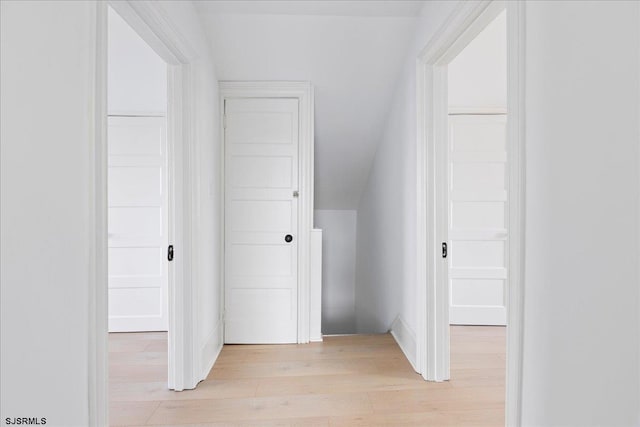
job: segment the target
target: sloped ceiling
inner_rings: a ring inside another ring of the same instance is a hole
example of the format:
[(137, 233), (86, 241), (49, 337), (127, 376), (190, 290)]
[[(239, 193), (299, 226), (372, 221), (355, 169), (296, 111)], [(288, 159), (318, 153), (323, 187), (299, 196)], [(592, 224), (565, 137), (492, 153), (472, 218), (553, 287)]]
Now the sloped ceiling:
[(219, 80), (274, 80), (311, 81), (315, 90), (315, 209), (355, 209), (367, 179), (371, 163), (385, 123), (389, 103), (422, 6), (421, 1), (195, 1), (210, 39)]

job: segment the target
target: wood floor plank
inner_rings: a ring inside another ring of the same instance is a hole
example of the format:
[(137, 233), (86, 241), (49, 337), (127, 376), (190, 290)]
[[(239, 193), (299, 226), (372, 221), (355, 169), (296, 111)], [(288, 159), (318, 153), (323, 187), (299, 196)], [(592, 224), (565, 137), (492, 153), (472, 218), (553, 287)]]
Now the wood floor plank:
[(121, 426), (140, 424), (145, 424), (161, 403), (157, 401), (145, 402), (131, 401), (133, 402), (110, 402), (109, 409), (109, 417), (111, 425), (123, 425)]
[[(179, 424), (179, 427), (330, 427), (329, 417), (304, 417), (302, 418), (263, 420), (249, 420), (234, 422), (224, 421), (226, 422), (217, 422), (197, 423)], [(176, 424), (157, 424), (153, 427), (176, 427)], [(145, 427), (148, 425), (139, 425), (137, 426), (116, 426), (119, 427)]]
[(149, 351), (127, 352), (121, 351), (123, 352), (114, 352), (109, 357), (109, 363), (115, 366), (123, 364), (134, 365), (148, 365), (150, 364), (167, 366), (167, 352), (153, 352)]
[(451, 381), (439, 383), (426, 382), (414, 371), (390, 334), (325, 337), (324, 342), (305, 345), (233, 345), (224, 347), (216, 364), (206, 379), (194, 390), (174, 392), (167, 389), (166, 333), (134, 334), (110, 334), (110, 424), (130, 427), (147, 425), (196, 427), (249, 426), (489, 426), (504, 425), (505, 342), (505, 327), (476, 327), (456, 326), (451, 328)]
[(132, 382), (156, 382), (160, 380), (166, 380), (168, 374), (166, 365), (148, 364), (150, 365), (126, 364), (116, 364), (110, 363), (109, 368), (109, 380), (111, 383), (118, 382), (123, 382), (127, 383)]
[(208, 376), (209, 379), (252, 378), (279, 377), (328, 375), (360, 373), (377, 370), (375, 364), (370, 359), (356, 360), (338, 360), (295, 361), (281, 362), (255, 362), (246, 360), (241, 363), (230, 365), (216, 364)]
[(111, 383), (109, 389), (110, 397), (111, 401), (138, 401), (142, 402), (147, 401), (195, 400), (200, 399), (218, 399), (248, 397), (255, 397), (258, 384), (258, 379), (244, 379), (222, 380), (217, 379), (213, 381), (203, 381), (194, 390), (186, 390), (179, 392), (172, 391), (168, 389), (166, 380), (159, 382), (119, 382)]
[(263, 421), (277, 419), (312, 417), (323, 417), (329, 414), (346, 415), (369, 414), (373, 413), (371, 404), (366, 393), (341, 393), (343, 394), (265, 397), (236, 399), (168, 401), (162, 402), (147, 422), (151, 425), (167, 423), (179, 423), (216, 422), (229, 421), (233, 422), (250, 421)]
[(379, 374), (368, 374), (330, 375), (325, 375), (285, 378), (273, 378), (261, 379), (256, 392), (256, 396), (266, 396), (300, 394), (323, 394), (335, 392), (360, 392), (408, 389), (422, 389), (435, 386), (434, 384), (423, 381), (416, 373), (410, 379), (402, 376)]

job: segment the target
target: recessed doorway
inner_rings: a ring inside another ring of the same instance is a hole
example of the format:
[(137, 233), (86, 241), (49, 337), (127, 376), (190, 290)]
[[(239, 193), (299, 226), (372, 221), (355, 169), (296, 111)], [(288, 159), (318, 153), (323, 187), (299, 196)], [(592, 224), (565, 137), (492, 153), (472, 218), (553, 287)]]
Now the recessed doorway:
[[(522, 121), (523, 105), (523, 5), (518, 2), (493, 1), (479, 4), (464, 3), (457, 8), (418, 57), (418, 251), (418, 297), (417, 369), (429, 381), (445, 381), (451, 378), (451, 338), (450, 313), (459, 324), (506, 324), (507, 346), (506, 369), (506, 425), (519, 424), (522, 340), (521, 335), (523, 298), (521, 292), (523, 225), (522, 219), (524, 142)], [(497, 18), (506, 20), (506, 106), (485, 104), (481, 109), (453, 108), (449, 103), (448, 68), (459, 54)]]

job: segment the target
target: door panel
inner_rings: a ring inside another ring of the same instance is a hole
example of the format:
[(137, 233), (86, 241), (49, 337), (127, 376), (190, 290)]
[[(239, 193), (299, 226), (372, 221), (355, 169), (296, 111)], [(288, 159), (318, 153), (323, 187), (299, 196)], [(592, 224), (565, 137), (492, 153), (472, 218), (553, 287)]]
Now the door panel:
[(508, 233), (506, 228), (507, 208), (507, 192), (506, 115), (451, 115), (449, 119), (449, 192), (449, 237), (451, 244), (449, 265), (450, 301), (450, 324), (506, 325), (506, 312)]
[(290, 157), (248, 156), (240, 156), (236, 155), (231, 158), (229, 172), (230, 184), (234, 187), (239, 187), (260, 189), (279, 188), (292, 188), (292, 182), (294, 175), (292, 160)]
[(261, 230), (268, 229), (273, 231), (290, 232), (292, 218), (291, 217), (292, 210), (291, 201), (268, 200), (237, 200), (231, 202), (231, 210), (238, 213), (232, 224), (235, 228), (230, 231), (253, 231), (257, 232)]
[[(263, 144), (267, 145), (276, 144), (282, 144), (289, 145), (294, 136), (294, 132), (297, 132), (297, 113), (287, 109), (287, 107), (274, 106), (274, 111), (266, 112), (256, 111), (252, 112), (235, 110), (232, 114), (227, 116), (227, 139), (234, 144)], [(245, 127), (244, 124), (249, 122), (252, 123), (253, 127)]]
[(453, 200), (451, 203), (451, 219), (450, 230), (463, 230), (486, 229), (504, 229), (506, 224), (505, 221), (505, 215), (504, 202), (497, 201), (493, 202), (481, 201), (461, 201)]
[(231, 257), (230, 269), (230, 273), (233, 277), (256, 276), (261, 278), (265, 276), (292, 277), (293, 257), (291, 246), (275, 244), (270, 245), (260, 244), (253, 242), (243, 244), (233, 244), (231, 248), (230, 259)]
[(162, 211), (161, 207), (113, 207), (109, 209), (108, 231), (114, 235), (127, 236), (135, 235), (149, 239), (158, 238), (162, 235)]
[(452, 282), (452, 305), (457, 306), (473, 305), (492, 306), (497, 306), (501, 305), (504, 298), (504, 280), (494, 279), (477, 279), (453, 279)]
[(108, 183), (109, 216), (108, 220), (109, 240), (109, 328), (110, 332), (163, 331), (168, 330), (168, 270), (165, 255), (167, 243), (166, 132), (165, 117), (110, 117), (108, 133), (109, 170)]
[(153, 167), (142, 166), (134, 164), (125, 166), (118, 165), (117, 159), (110, 163), (109, 170), (109, 189), (108, 194), (110, 207), (121, 206), (121, 207), (144, 206), (161, 206), (162, 202), (162, 180), (163, 168), (161, 164)]
[[(295, 343), (297, 339), (297, 255), (298, 199), (293, 195), (298, 188), (298, 101), (294, 99), (262, 99), (234, 99), (225, 101), (225, 343), (251, 344), (266, 343)], [(284, 239), (288, 234), (293, 238), (289, 243)]]
[(453, 268), (500, 268), (504, 266), (504, 260), (505, 254), (504, 245), (504, 241), (500, 240), (493, 236), (487, 236), (487, 240), (462, 240), (458, 238), (452, 242), (451, 259), (451, 264)]

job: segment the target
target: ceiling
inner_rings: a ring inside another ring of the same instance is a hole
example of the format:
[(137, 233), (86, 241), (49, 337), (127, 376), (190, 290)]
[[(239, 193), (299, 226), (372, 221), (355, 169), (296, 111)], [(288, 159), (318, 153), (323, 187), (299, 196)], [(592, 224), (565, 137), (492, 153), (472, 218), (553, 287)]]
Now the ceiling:
[(258, 14), (281, 15), (315, 15), (338, 16), (384, 16), (388, 17), (397, 16), (418, 16), (423, 6), (424, 1), (405, 1), (401, 0), (389, 1), (373, 1), (323, 0), (319, 1), (305, 0), (271, 1), (251, 0), (221, 1), (215, 0), (213, 1), (200, 1), (195, 3), (201, 13), (220, 14)]
[(422, 2), (410, 1), (195, 1), (211, 43), (219, 80), (273, 80), (310, 81), (315, 89), (315, 209), (356, 209), (365, 184), (386, 119), (390, 101), (416, 25)]

